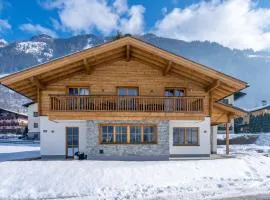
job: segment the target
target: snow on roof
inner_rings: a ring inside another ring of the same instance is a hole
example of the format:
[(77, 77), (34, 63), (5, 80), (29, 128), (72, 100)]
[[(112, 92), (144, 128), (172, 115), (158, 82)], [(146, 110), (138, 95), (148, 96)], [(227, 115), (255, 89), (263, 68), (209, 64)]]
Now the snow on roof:
[(20, 115), (26, 116), (27, 118), (27, 114), (18, 112), (16, 111), (11, 110), (3, 108), (0, 107), (0, 109), (8, 112), (14, 113)]
[(265, 109), (270, 107), (270, 104), (265, 104), (267, 105), (263, 105), (249, 109), (245, 109), (249, 112), (253, 112), (258, 110)]

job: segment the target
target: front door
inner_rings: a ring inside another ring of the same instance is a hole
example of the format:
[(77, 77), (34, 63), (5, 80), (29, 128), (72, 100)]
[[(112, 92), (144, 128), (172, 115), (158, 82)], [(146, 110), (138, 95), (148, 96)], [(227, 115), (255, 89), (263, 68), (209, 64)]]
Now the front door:
[(66, 157), (74, 157), (74, 154), (79, 151), (79, 128), (77, 127), (67, 127), (66, 130)]

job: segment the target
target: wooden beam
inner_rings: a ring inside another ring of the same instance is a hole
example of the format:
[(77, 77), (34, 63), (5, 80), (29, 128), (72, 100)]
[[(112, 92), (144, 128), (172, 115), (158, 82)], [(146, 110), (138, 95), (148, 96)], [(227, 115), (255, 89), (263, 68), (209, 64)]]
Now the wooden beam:
[(229, 155), (229, 123), (226, 123), (226, 155)]
[(211, 91), (209, 94), (209, 116), (212, 117), (213, 109), (214, 100), (213, 99), (213, 94)]
[(41, 89), (45, 89), (46, 88), (45, 85), (40, 82), (39, 79), (36, 78), (36, 77), (32, 77), (29, 79), (32, 84), (34, 84), (37, 88)]
[(90, 75), (92, 71), (92, 70), (89, 63), (88, 62), (86, 58), (84, 59), (83, 60), (84, 67), (88, 75)]
[(130, 56), (131, 58), (130, 53), (130, 45), (126, 45), (126, 61), (129, 62), (130, 60)]
[(166, 76), (171, 69), (172, 67), (172, 61), (169, 61), (166, 67), (163, 72), (163, 76)]
[(216, 89), (221, 85), (220, 80), (215, 80), (212, 84), (205, 89), (207, 93), (211, 92)]

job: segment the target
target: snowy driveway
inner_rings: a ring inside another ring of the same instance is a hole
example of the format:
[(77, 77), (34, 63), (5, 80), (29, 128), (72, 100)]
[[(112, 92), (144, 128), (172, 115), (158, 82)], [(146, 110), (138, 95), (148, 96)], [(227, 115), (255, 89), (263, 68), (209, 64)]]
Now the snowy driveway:
[(16, 144), (4, 143), (0, 143), (0, 161), (16, 160), (21, 159), (31, 158), (35, 158), (40, 156), (40, 149), (39, 144)]
[[(22, 161), (4, 162), (0, 163), (0, 199), (44, 199), (48, 198), (63, 199), (102, 199), (106, 200), (117, 199), (121, 200), (126, 199), (189, 199), (215, 199), (244, 196), (245, 195), (265, 195), (269, 194), (270, 188), (270, 157), (265, 156), (266, 153), (256, 153), (259, 148), (266, 152), (268, 147), (259, 147), (252, 145), (242, 146), (232, 146), (232, 152), (237, 152), (237, 158), (210, 160), (139, 162), (95, 161)], [(223, 152), (224, 147), (218, 149)]]

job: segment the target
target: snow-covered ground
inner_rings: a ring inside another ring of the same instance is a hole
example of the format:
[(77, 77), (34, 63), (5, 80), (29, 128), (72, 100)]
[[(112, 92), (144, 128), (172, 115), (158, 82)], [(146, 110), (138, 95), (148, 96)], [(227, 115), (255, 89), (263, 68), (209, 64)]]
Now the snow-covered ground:
[[(226, 158), (210, 160), (164, 161), (134, 162), (112, 161), (40, 161), (9, 161), (0, 163), (0, 199), (101, 199), (120, 199), (156, 199), (160, 200), (171, 199), (186, 199), (191, 200), (196, 199), (218, 199), (252, 195), (264, 197), (270, 195), (270, 147), (268, 144), (268, 136), (264, 135), (257, 144), (243, 145), (231, 145), (230, 148), (233, 158)], [(39, 150), (38, 147), (29, 145), (27, 146), (19, 145), (12, 146), (0, 144), (0, 153), (11, 152), (15, 153)], [(218, 153), (222, 155), (225, 151), (225, 146), (218, 146)]]
[(16, 144), (4, 143), (0, 143), (0, 161), (14, 160), (30, 158), (35, 158), (40, 156), (40, 149), (39, 144)]

